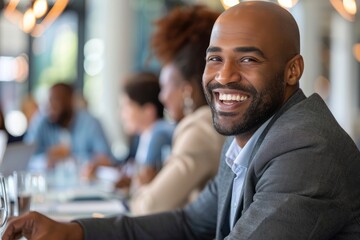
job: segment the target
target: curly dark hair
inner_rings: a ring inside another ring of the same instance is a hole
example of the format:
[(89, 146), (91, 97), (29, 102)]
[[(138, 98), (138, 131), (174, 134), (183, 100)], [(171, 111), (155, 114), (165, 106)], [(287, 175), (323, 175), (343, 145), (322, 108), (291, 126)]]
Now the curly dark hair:
[(177, 66), (186, 81), (197, 81), (200, 85), (205, 64), (205, 60), (206, 50), (209, 44), (212, 27), (220, 13), (202, 5), (189, 5), (175, 8), (165, 16), (155, 22), (155, 30), (151, 38), (151, 47), (158, 60), (163, 64), (173, 63)]

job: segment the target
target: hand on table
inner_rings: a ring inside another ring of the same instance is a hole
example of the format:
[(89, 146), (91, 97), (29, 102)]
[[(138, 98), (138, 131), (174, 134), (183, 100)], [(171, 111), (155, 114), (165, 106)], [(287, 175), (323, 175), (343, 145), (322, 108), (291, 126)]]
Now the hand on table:
[(50, 148), (47, 153), (48, 163), (48, 167), (51, 168), (55, 166), (57, 162), (58, 162), (65, 159), (70, 156), (71, 152), (70, 147), (67, 145), (60, 144)]
[(108, 156), (107, 156), (103, 154), (98, 154), (82, 169), (82, 173), (80, 174), (86, 179), (91, 179), (89, 180), (96, 178), (96, 171), (98, 167), (103, 166), (112, 166), (112, 164)]
[(83, 240), (83, 231), (80, 225), (76, 223), (63, 223), (57, 222), (39, 213), (35, 212), (30, 212), (26, 214), (19, 217), (15, 217), (11, 219), (8, 223), (5, 231), (2, 238), (4, 240), (9, 240), (18, 239), (22, 236), (32, 240), (65, 240), (69, 239), (74, 240)]

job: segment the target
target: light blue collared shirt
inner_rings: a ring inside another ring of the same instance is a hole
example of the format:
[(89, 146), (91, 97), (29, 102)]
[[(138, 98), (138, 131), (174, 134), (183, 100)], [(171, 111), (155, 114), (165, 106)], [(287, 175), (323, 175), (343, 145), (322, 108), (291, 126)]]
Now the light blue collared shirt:
[(47, 152), (51, 147), (61, 143), (70, 145), (72, 154), (77, 160), (81, 164), (85, 163), (89, 161), (98, 154), (103, 154), (114, 160), (106, 135), (99, 120), (86, 111), (78, 110), (74, 115), (70, 129), (64, 129), (58, 125), (51, 122), (46, 114), (41, 114), (37, 120), (38, 122), (32, 126), (34, 128), (29, 131), (31, 134), (25, 136), (23, 141), (30, 142), (35, 142), (37, 145), (37, 149), (29, 164), (29, 169), (39, 171), (46, 170)]
[(245, 145), (242, 149), (237, 143), (235, 139), (233, 140), (225, 155), (226, 159), (225, 160), (228, 165), (232, 170), (236, 176), (233, 181), (232, 196), (231, 200), (230, 215), (230, 228), (232, 229), (234, 225), (235, 216), (238, 205), (240, 201), (240, 197), (248, 166), (249, 161), (253, 150), (258, 139), (261, 134), (270, 121), (271, 117), (270, 119), (260, 126), (257, 130)]

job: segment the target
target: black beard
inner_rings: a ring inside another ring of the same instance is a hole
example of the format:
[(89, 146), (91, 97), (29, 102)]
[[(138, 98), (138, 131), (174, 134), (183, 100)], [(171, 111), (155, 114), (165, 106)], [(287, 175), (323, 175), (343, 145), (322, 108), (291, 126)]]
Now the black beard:
[(221, 85), (221, 87), (225, 87), (231, 89), (235, 89), (244, 91), (248, 93), (252, 96), (252, 101), (250, 106), (247, 111), (239, 121), (228, 126), (221, 125), (221, 121), (219, 121), (219, 116), (226, 117), (226, 116), (231, 117), (231, 116), (236, 117), (238, 113), (228, 113), (220, 112), (216, 111), (213, 102), (211, 93), (213, 88), (219, 87), (219, 84), (212, 85), (208, 85), (206, 91), (206, 98), (212, 110), (213, 119), (213, 123), (215, 128), (220, 134), (228, 136), (233, 135), (237, 135), (247, 133), (255, 130), (265, 122), (281, 107), (284, 96), (285, 89), (284, 88), (284, 79), (279, 77), (278, 74), (273, 81), (272, 79), (272, 85), (268, 86), (265, 90), (261, 92), (257, 92), (255, 88), (249, 87), (245, 87), (238, 84), (234, 83), (224, 86)]
[(63, 127), (66, 127), (67, 125), (70, 121), (72, 117), (72, 111), (65, 111), (59, 115), (58, 118), (54, 119), (50, 118), (50, 121), (53, 123)]

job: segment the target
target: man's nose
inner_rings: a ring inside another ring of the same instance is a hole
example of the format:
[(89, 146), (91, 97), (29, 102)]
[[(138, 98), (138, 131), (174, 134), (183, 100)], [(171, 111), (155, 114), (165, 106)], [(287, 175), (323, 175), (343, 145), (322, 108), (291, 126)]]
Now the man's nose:
[(224, 63), (217, 73), (215, 77), (215, 80), (220, 83), (224, 85), (225, 85), (231, 82), (239, 81), (241, 77), (240, 78), (239, 66), (236, 66), (236, 63), (235, 63), (231, 61), (227, 61), (229, 62), (224, 62)]

